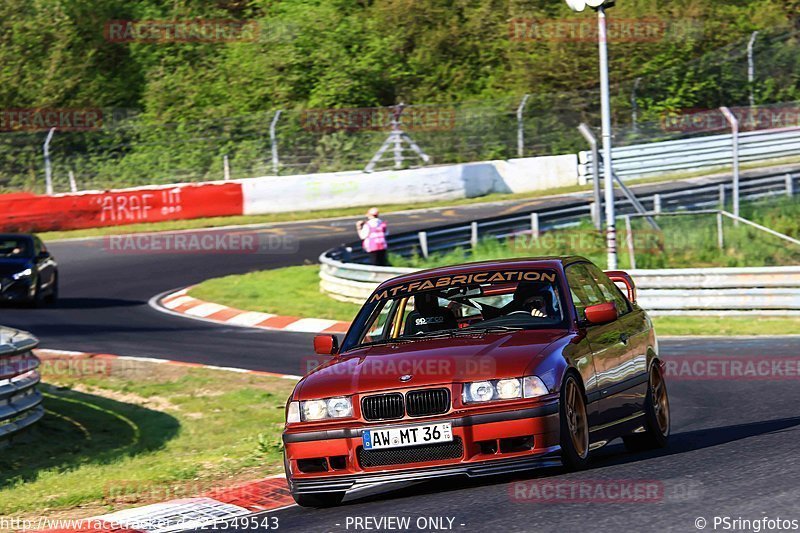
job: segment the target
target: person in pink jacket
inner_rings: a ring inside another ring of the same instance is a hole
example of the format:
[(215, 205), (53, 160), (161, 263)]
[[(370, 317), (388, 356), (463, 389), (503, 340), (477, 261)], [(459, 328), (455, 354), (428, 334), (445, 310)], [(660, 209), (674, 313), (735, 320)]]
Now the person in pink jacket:
[(379, 212), (377, 208), (373, 207), (368, 210), (366, 215), (368, 219), (358, 221), (356, 225), (363, 248), (370, 256), (372, 264), (378, 266), (389, 266), (387, 251), (388, 247), (386, 237), (388, 233), (386, 223), (379, 218)]

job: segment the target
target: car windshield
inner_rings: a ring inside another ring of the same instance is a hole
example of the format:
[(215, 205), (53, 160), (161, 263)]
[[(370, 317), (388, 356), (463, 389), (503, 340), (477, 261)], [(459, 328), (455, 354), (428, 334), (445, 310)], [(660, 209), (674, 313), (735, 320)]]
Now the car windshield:
[(557, 283), (558, 275), (554, 270), (517, 270), (483, 271), (451, 276), (437, 276), (387, 287), (373, 294), (359, 314), (343, 345), (344, 350), (366, 345), (408, 342), (433, 338), (518, 330), (562, 327), (565, 315)]
[(18, 238), (0, 237), (0, 258), (26, 258), (30, 256), (30, 247), (28, 241), (24, 239)]

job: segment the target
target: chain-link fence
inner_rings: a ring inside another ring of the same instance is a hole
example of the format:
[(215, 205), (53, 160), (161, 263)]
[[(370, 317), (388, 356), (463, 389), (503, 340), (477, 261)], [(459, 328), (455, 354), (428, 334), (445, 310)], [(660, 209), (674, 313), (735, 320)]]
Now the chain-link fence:
[[(50, 126), (57, 127), (49, 147), (55, 192), (70, 191), (70, 172), (79, 190), (167, 183), (245, 178), (276, 174), (287, 175), (363, 169), (391, 134), (392, 108), (365, 109), (282, 110), (276, 120), (276, 110), (231, 117), (214, 117), (192, 122), (160, 123), (149, 114), (117, 109), (72, 110), (65, 116), (42, 117), (42, 110), (2, 111), (3, 130), (16, 130), (0, 134), (0, 190), (45, 192), (43, 145)], [(629, 80), (617, 81), (613, 87), (614, 141), (617, 146), (720, 132), (712, 127), (714, 111), (719, 105), (739, 106), (737, 114), (746, 118), (751, 99), (772, 118), (751, 120), (754, 130), (799, 125), (795, 105), (776, 103), (800, 101), (800, 45), (797, 32), (778, 35), (763, 32), (753, 39), (752, 62), (748, 60), (749, 35), (724, 48), (705, 54), (695, 61)], [(587, 148), (576, 128), (582, 121), (594, 126), (600, 124), (598, 91), (587, 90), (553, 94), (519, 94), (490, 100), (406, 106), (401, 116), (401, 127), (429, 158), (428, 165), (576, 152)], [(398, 146), (404, 156), (400, 167), (407, 168), (424, 164), (408, 146)], [(396, 168), (393, 144), (375, 168)], [(97, 114), (98, 120), (75, 119), (80, 115)], [(786, 111), (780, 121), (773, 118), (782, 111)], [(752, 84), (748, 79), (749, 70), (754, 72)]]

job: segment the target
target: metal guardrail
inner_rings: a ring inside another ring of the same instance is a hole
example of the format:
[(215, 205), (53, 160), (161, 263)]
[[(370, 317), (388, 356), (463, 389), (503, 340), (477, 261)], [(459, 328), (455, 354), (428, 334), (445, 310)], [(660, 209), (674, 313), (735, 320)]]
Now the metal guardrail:
[[(703, 137), (650, 143), (613, 148), (614, 173), (624, 178), (642, 178), (670, 172), (693, 171), (730, 165), (732, 157), (732, 134)], [(759, 161), (800, 156), (800, 128), (786, 128), (788, 129), (754, 131), (739, 134), (739, 157), (741, 162)], [(592, 151), (582, 151), (578, 153), (579, 162), (578, 171), (581, 182), (593, 180)], [(601, 178), (603, 176), (602, 165), (598, 165)]]
[[(733, 314), (757, 312), (763, 314), (800, 315), (800, 266), (744, 269), (703, 269), (631, 270), (639, 289), (639, 299), (644, 307), (658, 314)], [(393, 253), (407, 256), (419, 252), (426, 246), (428, 254), (469, 248), (481, 238), (492, 236), (500, 239), (522, 233), (535, 234), (544, 230), (573, 226), (590, 215), (592, 208), (590, 201), (577, 199), (562, 206), (519, 215), (500, 217), (434, 228), (425, 232), (400, 234), (390, 237), (389, 244)], [(405, 268), (379, 267), (363, 264), (367, 256), (360, 248), (360, 243), (355, 242), (326, 251), (320, 257), (320, 289), (337, 300), (362, 303), (380, 282), (415, 270)], [(698, 185), (679, 190), (638, 198), (654, 213), (713, 208), (724, 204), (730, 193), (730, 183)], [(742, 179), (740, 186), (741, 198), (748, 200), (796, 194), (800, 172), (783, 172)], [(631, 203), (624, 199), (616, 203), (619, 217), (636, 213)]]
[(31, 351), (38, 346), (38, 340), (29, 333), (0, 326), (0, 439), (5, 439), (37, 422), (44, 414), (44, 409), (41, 405), (42, 396), (37, 387), (40, 381), (39, 367), (41, 362)]

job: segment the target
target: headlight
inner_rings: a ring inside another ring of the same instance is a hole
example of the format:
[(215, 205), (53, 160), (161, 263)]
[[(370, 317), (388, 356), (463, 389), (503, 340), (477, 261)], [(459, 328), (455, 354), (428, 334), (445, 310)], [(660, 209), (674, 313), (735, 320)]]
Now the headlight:
[(31, 268), (29, 268), (22, 271), (16, 273), (12, 275), (12, 279), (14, 280), (18, 280), (22, 278), (31, 276), (33, 272)]
[(488, 381), (481, 381), (464, 384), (462, 399), (466, 403), (484, 402), (494, 400), (506, 400), (522, 398), (533, 398), (545, 395), (549, 393), (541, 379), (536, 376), (531, 376), (523, 378), (511, 378)]
[(522, 388), (519, 379), (504, 379), (498, 381), (496, 385), (497, 394), (499, 399), (512, 399), (521, 397), (521, 392)]
[(327, 403), (323, 400), (312, 400), (301, 402), (302, 412), (304, 420), (321, 420), (327, 417)]
[(488, 401), (493, 399), (495, 391), (493, 384), (487, 381), (482, 381), (480, 382), (476, 382), (470, 383), (468, 387), (465, 387), (465, 392), (467, 396), (465, 399), (466, 402), (473, 401), (473, 402), (480, 401)]
[[(290, 420), (288, 415), (292, 415), (292, 405), (290, 404), (289, 411), (287, 415), (287, 422), (312, 421), (316, 421), (335, 418), (347, 418), (353, 415), (352, 403), (349, 397), (337, 397), (328, 399), (301, 401), (297, 407), (298, 413), (298, 420)], [(293, 404), (299, 402), (291, 402)]]
[(333, 398), (327, 401), (327, 408), (328, 416), (332, 418), (344, 418), (352, 416), (352, 406), (349, 398), (342, 397), (338, 398)]

